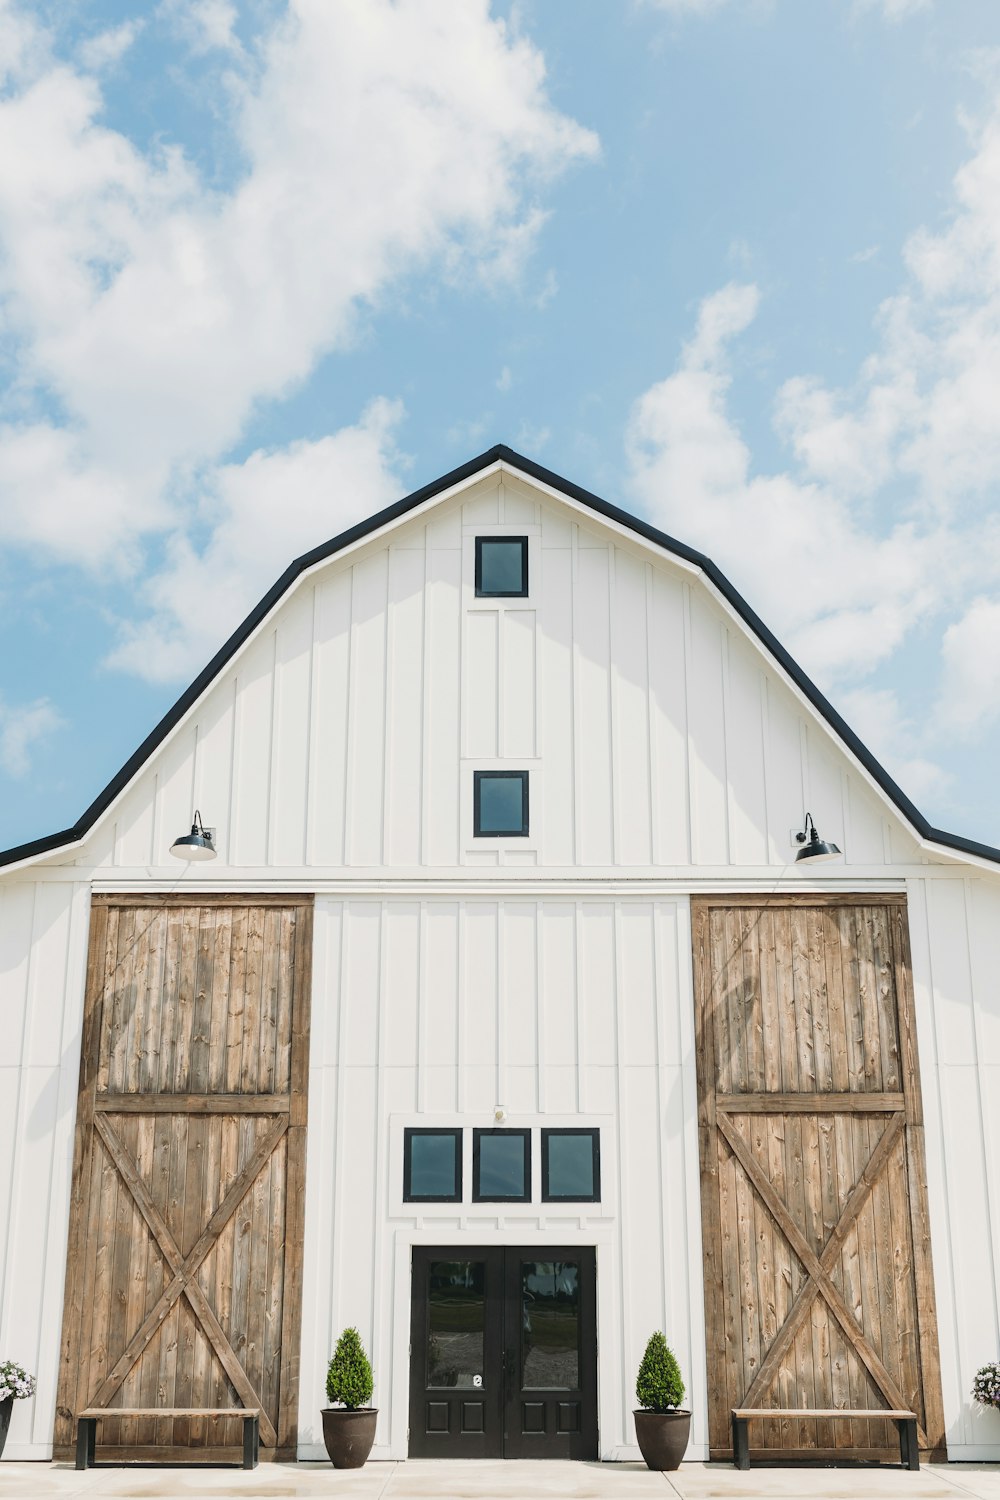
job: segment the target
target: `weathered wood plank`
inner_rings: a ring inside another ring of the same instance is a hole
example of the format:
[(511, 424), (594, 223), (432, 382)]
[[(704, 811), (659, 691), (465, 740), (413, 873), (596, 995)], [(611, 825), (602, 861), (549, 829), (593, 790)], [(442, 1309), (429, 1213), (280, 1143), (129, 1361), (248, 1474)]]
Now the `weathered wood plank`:
[(110, 1113), (206, 1115), (210, 1114), (225, 1115), (237, 1114), (246, 1115), (287, 1113), (290, 1109), (290, 1098), (289, 1094), (186, 1093), (148, 1094), (132, 1093), (97, 1095), (94, 1106), (96, 1113)]
[[(260, 1407), (262, 1440), (288, 1457), (294, 1453), (298, 1376), (312, 898), (193, 900), (187, 895), (162, 902), (107, 896), (93, 908), (70, 1243), (78, 1252), (68, 1271), (61, 1398), (57, 1425), (70, 1449), (73, 1417), (84, 1405), (103, 1408), (103, 1452), (216, 1453), (242, 1408), (220, 1405), (234, 1388), (246, 1405)], [(240, 1280), (241, 1307), (234, 1313), (234, 1280)]]
[(916, 1063), (909, 989), (905, 899), (901, 896), (802, 895), (798, 899), (702, 897), (692, 903), (700, 1141), (706, 1280), (706, 1330), (713, 1373), (709, 1419), (710, 1451), (726, 1451), (729, 1439), (723, 1403), (759, 1409), (774, 1401), (778, 1416), (750, 1439), (771, 1453), (865, 1452), (885, 1456), (896, 1446), (896, 1433), (871, 1395), (898, 1410), (913, 1408), (921, 1421), (920, 1442), (939, 1451), (943, 1434), (928, 1420), (928, 1387), (938, 1386), (936, 1340), (926, 1361), (918, 1343), (917, 1239), (926, 1232), (926, 1188), (913, 1169), (914, 1149), (921, 1149)]
[(846, 1113), (861, 1114), (894, 1113), (905, 1108), (905, 1097), (903, 1093), (859, 1093), (806, 1092), (802, 1093), (774, 1093), (718, 1094), (715, 1108), (721, 1113), (737, 1114), (748, 1113), (781, 1114), (795, 1113), (836, 1115)]

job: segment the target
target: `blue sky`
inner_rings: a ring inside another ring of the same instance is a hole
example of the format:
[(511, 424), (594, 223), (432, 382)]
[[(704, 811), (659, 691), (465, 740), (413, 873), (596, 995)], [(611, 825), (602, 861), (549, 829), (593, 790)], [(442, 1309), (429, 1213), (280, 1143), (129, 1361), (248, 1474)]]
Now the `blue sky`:
[(292, 556), (501, 440), (712, 554), (932, 821), (1000, 844), (1000, 506), (1000, 11), (993, 0), (460, 0), (160, 0), (0, 0), (0, 846), (71, 824)]

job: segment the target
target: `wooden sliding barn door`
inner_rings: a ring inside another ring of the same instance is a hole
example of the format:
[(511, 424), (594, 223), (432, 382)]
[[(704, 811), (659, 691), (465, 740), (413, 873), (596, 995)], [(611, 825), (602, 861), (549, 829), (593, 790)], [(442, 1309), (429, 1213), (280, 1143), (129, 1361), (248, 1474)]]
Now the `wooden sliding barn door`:
[[(923, 1134), (904, 897), (806, 897), (780, 899), (703, 898), (692, 903), (695, 979), (710, 1434), (712, 1457), (730, 1453), (729, 1413), (732, 1407), (911, 1408), (918, 1414), (920, 1448), (943, 1451), (944, 1439), (924, 1168)], [(749, 1424), (750, 1447), (763, 1457), (852, 1453), (898, 1461), (898, 1438), (890, 1421), (770, 1420)]]
[[(95, 897), (92, 908), (55, 1445), (57, 1456), (69, 1454), (76, 1413), (84, 1407), (261, 1407), (260, 1442), (276, 1456), (295, 1456), (298, 1377), (312, 911), (311, 898)], [(132, 1418), (104, 1419), (98, 1430), (98, 1457), (209, 1460), (242, 1443), (240, 1418)]]

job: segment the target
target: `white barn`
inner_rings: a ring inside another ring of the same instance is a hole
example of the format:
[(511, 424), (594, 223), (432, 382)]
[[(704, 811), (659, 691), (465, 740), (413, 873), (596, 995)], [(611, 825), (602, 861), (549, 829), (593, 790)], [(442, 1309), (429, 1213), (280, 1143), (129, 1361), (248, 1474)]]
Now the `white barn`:
[[(931, 829), (711, 562), (501, 446), (295, 562), (74, 828), (0, 855), (0, 1351), (38, 1372), (37, 1396), (16, 1404), (5, 1457), (42, 1460), (71, 1446), (82, 1406), (262, 1406), (265, 1453), (321, 1458), (325, 1366), (339, 1330), (356, 1324), (373, 1359), (380, 1416), (374, 1457), (427, 1454), (633, 1457), (634, 1375), (649, 1332), (664, 1327), (686, 1377), (694, 1458), (727, 1452), (729, 1407), (915, 1407), (924, 1449), (959, 1459), (1000, 1459), (1000, 1417), (970, 1402), (973, 1372), (1000, 1352), (1000, 851)], [(98, 1454), (209, 1456), (239, 1440), (231, 1420), (106, 1418)], [(896, 1454), (890, 1422), (763, 1419), (750, 1427), (756, 1451)], [(180, 864), (169, 851), (199, 810), (219, 857)], [(795, 863), (807, 812), (842, 860)]]

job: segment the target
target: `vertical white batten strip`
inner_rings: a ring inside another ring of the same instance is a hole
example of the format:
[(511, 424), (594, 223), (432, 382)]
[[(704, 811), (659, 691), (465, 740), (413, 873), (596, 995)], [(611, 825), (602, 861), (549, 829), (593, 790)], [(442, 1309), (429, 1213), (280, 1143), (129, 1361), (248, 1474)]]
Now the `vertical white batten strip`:
[[(921, 937), (925, 945), (927, 1015), (930, 1022), (926, 1035), (933, 1045), (934, 1096), (937, 1106), (935, 1156), (940, 1166), (942, 1209), (940, 1222), (948, 1227), (943, 1239), (950, 1263), (947, 1279), (947, 1300), (951, 1314), (951, 1336), (941, 1348), (942, 1380), (947, 1422), (947, 1385), (944, 1379), (944, 1363), (950, 1351), (952, 1359), (952, 1390), (962, 1400), (962, 1390), (959, 1300), (953, 1260), (953, 1227), (958, 1220), (957, 1203), (953, 1214), (953, 1188), (951, 1164), (948, 1154), (948, 1110), (941, 1078), (942, 1067), (939, 1060), (937, 988), (934, 973), (934, 947), (927, 880), (908, 883), (908, 910), (912, 919), (910, 896), (919, 890), (923, 921)], [(927, 1152), (929, 1212), (934, 1212), (933, 1179), (934, 1175), (932, 1157)], [(959, 1408), (959, 1425), (963, 1441), (969, 1441), (967, 1410), (963, 1402)], [(925, 1047), (920, 1047), (918, 1034), (918, 1058), (922, 1079), (927, 1071), (924, 1057)], [(938, 1296), (939, 1342), (940, 1338), (942, 1301), (936, 1273), (935, 1285)], [(915, 1010), (919, 1005), (917, 978), (914, 972), (914, 998)], [(925, 1150), (927, 1143), (927, 1125), (925, 1100)], [(939, 1265), (932, 1248), (932, 1265)]]
[(316, 657), (316, 635), (317, 589), (314, 582), (310, 591), (311, 598), (310, 625), (308, 652), (308, 676), (309, 686), (306, 703), (304, 796), (303, 801), (303, 825), (301, 831), (301, 845), (304, 864), (308, 867), (311, 862), (311, 840), (310, 836), (313, 781), (312, 771), (315, 754), (313, 725), (316, 717), (315, 706), (316, 699), (314, 666)]
[(14, 1232), (17, 1216), (14, 1210), (18, 1200), (23, 1172), (23, 1153), (17, 1149), (24, 1135), (25, 1122), (23, 1118), (25, 1103), (27, 1059), (31, 1035), (31, 1001), (35, 962), (34, 934), (37, 911), (38, 887), (36, 882), (32, 887), (29, 933), (31, 939), (25, 967), (24, 990), (25, 1017), (23, 1026), (16, 1088), (17, 1094), (14, 1115), (14, 1137), (11, 1148), (13, 1162), (10, 1181), (10, 1210), (0, 1269), (0, 1348), (7, 1348), (9, 1310), (15, 1300), (12, 1287), (8, 1284), (11, 1277), (14, 1259)]
[(676, 956), (676, 981), (678, 998), (678, 1037), (680, 1045), (683, 1129), (684, 1199), (686, 1206), (687, 1262), (684, 1274), (688, 1315), (688, 1344), (691, 1360), (691, 1390), (696, 1393), (693, 1428), (696, 1442), (700, 1431), (707, 1459), (708, 1378), (706, 1352), (706, 1331), (703, 1294), (704, 1274), (700, 1193), (700, 1156), (698, 1126), (698, 1087), (695, 1050), (694, 1019), (694, 987), (690, 898), (677, 900), (675, 911), (677, 945)]
[[(615, 1021), (615, 1101), (617, 1121), (618, 1226), (618, 1246), (620, 1265), (620, 1308), (619, 1340), (621, 1367), (624, 1372), (628, 1366), (628, 1340), (631, 1329), (631, 1279), (629, 1274), (626, 1229), (628, 1218), (629, 1191), (627, 1178), (628, 1160), (628, 1144), (627, 1113), (624, 1103), (626, 1081), (623, 1077), (625, 1050), (625, 1023), (623, 1001), (621, 902), (615, 899), (612, 909), (612, 929)], [(629, 1391), (627, 1381), (623, 1381), (620, 1401), (621, 1431), (624, 1437), (628, 1431)]]
[(505, 1105), (507, 1099), (507, 1062), (506, 1055), (507, 1039), (506, 1008), (507, 1004), (504, 901), (498, 900), (495, 906), (496, 997), (496, 1034), (495, 1038), (496, 1056), (495, 1072), (496, 1086), (495, 1106)]
[(615, 628), (617, 567), (617, 550), (613, 543), (609, 543), (607, 551), (608, 581), (608, 625), (609, 659), (608, 682), (611, 831), (612, 838), (611, 863), (617, 867), (620, 860), (621, 850), (620, 808), (621, 800), (617, 786), (621, 760), (619, 750), (619, 683), (617, 663), (617, 641)]
[(974, 915), (971, 880), (967, 876), (962, 882), (967, 962), (970, 981), (972, 1019), (972, 1033), (975, 1061), (977, 1109), (983, 1142), (987, 1217), (992, 1229), (991, 1257), (993, 1274), (991, 1287), (993, 1308), (994, 1337), (1000, 1334), (1000, 1307), (998, 1303), (998, 1288), (1000, 1284), (1000, 1214), (998, 1206), (997, 1171), (1000, 1165), (996, 1160), (990, 1133), (987, 1128), (982, 1057), (983, 1053), (981, 1027), (976, 991), (976, 976), (977, 970), (972, 939), (972, 923)]
[[(659, 1187), (661, 1232), (659, 1254), (660, 1327), (666, 1327), (666, 1288), (670, 1270), (666, 1248), (670, 1238), (671, 1227), (666, 1209), (667, 1197), (664, 1144), (666, 1121), (664, 1117), (664, 1075), (667, 1053), (665, 1037), (665, 1011), (668, 1000), (665, 991), (662, 934), (663, 904), (654, 901), (651, 908), (653, 959), (653, 978), (656, 1056), (656, 1098), (657, 1120), (656, 1142), (657, 1180)], [(676, 990), (670, 998), (678, 1004), (683, 1003)]]
[(427, 901), (420, 900), (418, 908), (417, 1004), (416, 1029), (417, 1046), (416, 1069), (416, 1106), (418, 1114), (426, 1112), (427, 1061)]
[(351, 811), (354, 758), (353, 751), (353, 737), (349, 731), (353, 716), (352, 698), (355, 681), (356, 622), (354, 604), (355, 567), (349, 569), (348, 607), (349, 614), (345, 693), (347, 711), (344, 717), (344, 740), (345, 744), (344, 769), (342, 836), (343, 845), (341, 864), (346, 867), (351, 863), (352, 843)]
[(380, 817), (379, 844), (383, 866), (389, 867), (392, 862), (389, 831), (392, 806), (392, 775), (394, 763), (393, 750), (396, 738), (392, 731), (390, 715), (393, 701), (395, 625), (396, 611), (393, 596), (393, 561), (397, 551), (390, 545), (387, 551), (386, 576), (386, 594), (383, 631), (383, 713), (382, 732), (384, 749)]
[(271, 665), (270, 720), (268, 743), (267, 786), (265, 817), (265, 864), (271, 866), (274, 846), (274, 824), (277, 803), (276, 788), (280, 772), (280, 746), (278, 741), (281, 694), (281, 685), (279, 681), (278, 630), (276, 626), (271, 635), (272, 660)]
[(724, 619), (719, 625), (720, 636), (719, 647), (723, 728), (722, 739), (723, 773), (725, 781), (725, 802), (726, 810), (725, 833), (725, 863), (731, 866), (734, 862), (733, 847), (735, 822), (734, 815), (734, 796), (730, 766), (733, 758), (730, 743), (732, 716), (730, 673), (729, 633)]
[(644, 590), (644, 618), (646, 661), (645, 685), (647, 724), (647, 753), (649, 785), (650, 831), (650, 858), (654, 867), (661, 862), (662, 850), (660, 833), (661, 801), (658, 771), (659, 757), (658, 713), (654, 711), (654, 696), (652, 680), (652, 660), (654, 633), (652, 628), (654, 579), (652, 564), (646, 563), (643, 568)]
[(577, 627), (577, 605), (579, 578), (579, 529), (575, 521), (571, 526), (571, 559), (570, 582), (571, 624), (571, 673), (572, 729), (573, 841), (572, 864), (579, 865), (581, 853), (581, 816), (579, 774), (579, 763), (581, 740), (579, 666), (580, 652)]
[(682, 610), (684, 689), (684, 747), (686, 850), (688, 865), (694, 865), (696, 839), (692, 812), (693, 792), (691, 732), (691, 686), (693, 678), (691, 610), (691, 587), (685, 582), (681, 585), (682, 591)]
[(430, 763), (428, 749), (431, 717), (429, 712), (430, 688), (429, 654), (431, 635), (428, 625), (429, 569), (430, 550), (426, 524), (423, 529), (424, 543), (424, 582), (421, 621), (421, 699), (420, 794), (421, 799), (419, 864), (423, 866), (428, 863), (428, 826), (430, 815), (430, 799), (427, 781), (427, 771)]
[[(348, 1144), (345, 1123), (346, 1024), (347, 1004), (348, 965), (350, 946), (350, 904), (348, 898), (341, 902), (341, 924), (337, 1057), (335, 1066), (336, 1078), (336, 1124), (333, 1157), (334, 1191), (333, 1198), (333, 1227), (330, 1245), (336, 1245), (336, 1233), (342, 1217), (343, 1198), (344, 1156)], [(335, 1257), (332, 1275), (334, 1281), (332, 1304), (335, 1325), (341, 1314), (341, 1304), (344, 1257)], [(331, 1327), (331, 1340), (335, 1334), (335, 1328)]]
[(534, 946), (536, 1013), (536, 1108), (539, 1113), (546, 1113), (547, 1091), (545, 1087), (545, 1005), (544, 982), (544, 949), (543, 924), (544, 903), (542, 899), (536, 899), (534, 906)]
[(574, 916), (574, 958), (573, 993), (575, 1002), (577, 1055), (576, 1084), (577, 1112), (584, 1112), (586, 1093), (584, 1083), (585, 1059), (585, 1038), (584, 1009), (581, 990), (584, 967), (581, 958), (581, 947), (583, 942), (582, 927), (583, 904), (578, 900), (573, 904)]
[(459, 1113), (464, 1113), (466, 1106), (465, 1051), (465, 1007), (467, 1003), (467, 919), (466, 903), (464, 899), (458, 902), (457, 992), (455, 1054), (456, 1078), (456, 1108)]
[[(69, 1205), (75, 1129), (75, 1109), (79, 1092), (79, 1072), (90, 913), (89, 889), (82, 884), (71, 887), (68, 927), (63, 968), (63, 1004), (60, 1018), (59, 1061), (56, 1077), (58, 1133), (54, 1142), (44, 1237), (43, 1287), (63, 1292), (69, 1223)], [(34, 1367), (42, 1389), (50, 1392), (50, 1398), (35, 1396), (32, 1407), (32, 1442), (42, 1447), (51, 1445), (60, 1354), (62, 1298), (50, 1295), (41, 1310), (37, 1359)]]
[(779, 852), (776, 841), (780, 836), (780, 830), (773, 828), (771, 820), (772, 804), (770, 793), (770, 787), (772, 771), (770, 752), (770, 723), (767, 673), (763, 671), (758, 673), (759, 685), (759, 699), (762, 754), (763, 807), (765, 843), (768, 862), (783, 862), (783, 848)]
[[(379, 1290), (391, 1284), (382, 1262), (384, 1216), (379, 1207), (388, 1197), (389, 1143), (389, 1129), (384, 1104), (387, 962), (386, 958), (388, 917), (387, 903), (384, 899), (379, 906), (378, 963), (378, 984), (376, 1022), (375, 1139), (373, 1144), (374, 1164), (372, 1275), (373, 1282), (371, 1348), (380, 1360), (384, 1357), (388, 1375), (388, 1385), (392, 1389), (392, 1367), (395, 1351), (392, 1339), (388, 1337), (386, 1348), (382, 1343), (382, 1311), (385, 1298)], [(386, 1417), (392, 1442), (392, 1407)]]

